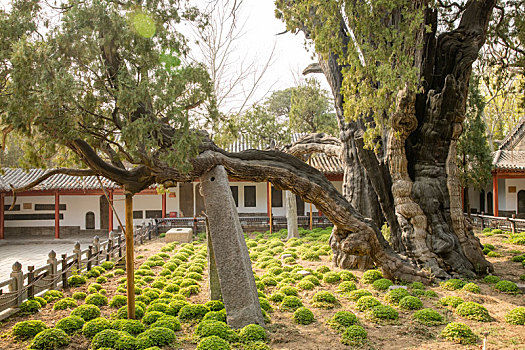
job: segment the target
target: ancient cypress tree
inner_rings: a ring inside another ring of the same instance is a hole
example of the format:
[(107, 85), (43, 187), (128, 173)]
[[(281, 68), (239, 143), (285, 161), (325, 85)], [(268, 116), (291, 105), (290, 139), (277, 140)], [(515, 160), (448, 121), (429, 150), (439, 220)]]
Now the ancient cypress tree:
[[(466, 225), (462, 214), (456, 163), (456, 142), (461, 133), (471, 66), (485, 40), (495, 0), (474, 0), (463, 4), (401, 0), (353, 2), (348, 1), (280, 0), (277, 5), (290, 30), (303, 30), (313, 42), (320, 59), (319, 66), (333, 88), (340, 138), (313, 134), (283, 151), (248, 151), (230, 154), (216, 146), (206, 134), (193, 128), (196, 119), (215, 116), (211, 84), (205, 70), (198, 65), (184, 66), (182, 57), (187, 53), (186, 41), (177, 30), (181, 20), (199, 21), (199, 13), (179, 0), (124, 1), (69, 0), (61, 7), (40, 11), (40, 1), (13, 1), (12, 9), (1, 14), (2, 45), (2, 119), (7, 131), (13, 129), (53, 150), (63, 149), (79, 167), (53, 171), (73, 175), (98, 174), (119, 183), (128, 193), (136, 193), (154, 183), (170, 186), (177, 182), (192, 181), (217, 165), (223, 165), (231, 177), (251, 181), (271, 181), (276, 188), (291, 191), (317, 206), (335, 224), (331, 239), (335, 263), (342, 267), (378, 265), (389, 278), (428, 281), (434, 276), (445, 278), (455, 275), (474, 276), (493, 269), (484, 258), (478, 241)], [(344, 192), (340, 194), (323, 175), (293, 155), (312, 151), (340, 155), (346, 170)], [(442, 8), (458, 10), (449, 15), (451, 26), (439, 25)], [(391, 245), (384, 239), (379, 228), (386, 221), (393, 232)], [(30, 24), (17, 29), (17, 20)], [(47, 18), (55, 10), (59, 15)]]

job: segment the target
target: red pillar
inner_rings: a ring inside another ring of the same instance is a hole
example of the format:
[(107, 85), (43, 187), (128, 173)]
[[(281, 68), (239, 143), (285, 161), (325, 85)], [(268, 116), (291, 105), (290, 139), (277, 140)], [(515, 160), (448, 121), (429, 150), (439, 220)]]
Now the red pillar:
[(162, 218), (166, 218), (166, 193), (163, 193), (162, 196)]
[(55, 238), (58, 239), (60, 238), (59, 219), (60, 219), (59, 208), (59, 194), (57, 190), (55, 193)]
[(108, 206), (109, 215), (108, 218), (108, 228), (109, 232), (113, 231), (113, 207), (112, 209), (113, 201), (113, 191), (109, 191), (108, 197), (109, 197), (110, 202)]
[(269, 228), (270, 234), (273, 233), (273, 226), (272, 207), (272, 185), (269, 181), (268, 183), (267, 190), (267, 214), (269, 218)]
[(4, 215), (4, 199), (5, 194), (1, 192), (0, 197), (0, 239), (4, 239), (5, 237)]
[(494, 172), (493, 175), (493, 202), (494, 212), (494, 216), (499, 216), (498, 199), (498, 179), (497, 172)]

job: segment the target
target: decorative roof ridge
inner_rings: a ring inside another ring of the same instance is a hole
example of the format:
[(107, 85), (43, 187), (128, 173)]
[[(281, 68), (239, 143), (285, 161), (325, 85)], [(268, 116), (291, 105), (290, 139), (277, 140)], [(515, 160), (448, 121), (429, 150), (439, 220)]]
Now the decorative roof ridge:
[(513, 128), (505, 138), (504, 138), (499, 147), (499, 150), (508, 150), (508, 148), (513, 146), (522, 139), (525, 134), (525, 128), (523, 127), (525, 124), (525, 116), (523, 116)]

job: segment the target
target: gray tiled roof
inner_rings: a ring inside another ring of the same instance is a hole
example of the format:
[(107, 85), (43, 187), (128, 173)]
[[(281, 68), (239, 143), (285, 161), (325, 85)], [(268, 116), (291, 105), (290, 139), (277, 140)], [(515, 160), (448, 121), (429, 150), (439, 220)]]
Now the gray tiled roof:
[(518, 144), (525, 134), (525, 116), (523, 116), (505, 138), (500, 142), (499, 150), (511, 150)]
[(525, 170), (525, 151), (512, 151), (501, 149), (494, 153), (493, 162), (493, 166), (497, 169), (520, 170)]

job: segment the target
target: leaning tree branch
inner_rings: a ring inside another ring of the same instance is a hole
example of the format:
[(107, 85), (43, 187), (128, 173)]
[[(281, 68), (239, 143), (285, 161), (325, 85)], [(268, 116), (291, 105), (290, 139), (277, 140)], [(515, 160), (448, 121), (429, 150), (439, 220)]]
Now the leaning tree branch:
[(288, 153), (297, 157), (302, 155), (316, 153), (325, 153), (326, 155), (340, 157), (343, 149), (341, 142), (339, 139), (324, 133), (318, 133), (316, 134), (310, 134), (303, 137), (294, 143), (283, 147), (282, 151)]

